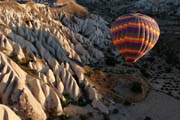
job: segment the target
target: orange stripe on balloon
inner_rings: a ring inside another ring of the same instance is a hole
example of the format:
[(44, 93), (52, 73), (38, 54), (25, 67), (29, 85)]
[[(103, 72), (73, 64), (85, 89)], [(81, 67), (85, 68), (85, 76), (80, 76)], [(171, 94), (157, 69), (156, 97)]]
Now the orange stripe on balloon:
[[(131, 35), (127, 35), (126, 38), (127, 40), (140, 41), (141, 43), (142, 39), (145, 39), (145, 36), (139, 36)], [(122, 38), (122, 36), (118, 36), (115, 38), (113, 38), (113, 41), (117, 41)]]
[[(140, 51), (136, 49), (130, 48), (124, 48), (117, 50), (124, 56), (122, 57), (127, 57), (129, 55), (123, 55), (126, 53), (132, 53), (137, 54), (137, 57), (135, 58), (139, 58), (145, 54), (145, 52), (144, 51)], [(150, 49), (151, 49), (151, 47), (147, 48)]]
[(137, 60), (137, 58), (133, 57), (124, 57), (126, 61), (131, 61), (136, 62)]
[(140, 16), (140, 18), (146, 21), (153, 22), (151, 23), (157, 24), (157, 22), (153, 19), (147, 16)]
[[(142, 42), (142, 40), (139, 40), (139, 39), (127, 36), (125, 42), (137, 43), (144, 44), (146, 46), (148, 46), (152, 48), (154, 45), (155, 44), (154, 41), (147, 42), (149, 41), (147, 40), (144, 41), (146, 42)], [(118, 38), (120, 39), (113, 39), (112, 41), (114, 45), (119, 45), (124, 43), (122, 42), (124, 42), (122, 37)], [(142, 39), (143, 39), (143, 38), (142, 37)]]
[[(119, 49), (120, 54), (127, 60), (128, 59), (134, 59), (135, 61), (133, 62), (135, 62), (142, 57), (145, 53), (143, 51), (139, 51), (135, 49), (130, 48), (132, 49), (122, 48), (124, 49)], [(125, 53), (133, 53), (138, 55), (135, 57), (133, 57), (129, 55), (125, 55)], [(149, 49), (151, 49), (150, 47)]]
[(115, 26), (111, 28), (111, 32), (117, 32), (123, 29), (127, 28), (127, 26), (134, 27), (135, 28), (139, 28), (139, 24), (141, 26), (144, 26), (140, 28), (145, 28), (145, 29), (150, 31), (156, 35), (159, 36), (160, 33), (159, 28), (157, 31), (156, 28), (151, 27), (151, 25), (144, 25), (144, 22), (126, 22), (126, 23)]
[(153, 19), (150, 17), (146, 15), (144, 15), (140, 13), (133, 13), (135, 14), (130, 14), (127, 16), (132, 17), (137, 17), (138, 20), (140, 18), (146, 21), (150, 22), (154, 24), (154, 23), (157, 24), (157, 22)]
[(116, 19), (115, 21), (117, 21), (125, 19), (134, 17), (138, 17), (145, 20), (149, 21), (153, 23), (156, 23), (156, 21), (148, 16), (144, 15), (140, 13), (135, 13), (137, 14), (130, 14), (125, 16), (121, 16)]

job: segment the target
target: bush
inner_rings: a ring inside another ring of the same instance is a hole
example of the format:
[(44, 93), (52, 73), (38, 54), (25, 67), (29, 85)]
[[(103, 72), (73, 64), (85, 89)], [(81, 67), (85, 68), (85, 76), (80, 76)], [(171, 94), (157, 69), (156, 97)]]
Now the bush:
[(93, 113), (92, 112), (88, 112), (87, 114), (89, 117), (93, 117)]
[(177, 54), (176, 51), (171, 48), (167, 50), (166, 53), (166, 62), (170, 64), (175, 65), (177, 64), (179, 59)]
[(141, 68), (140, 71), (143, 75), (144, 77), (149, 78), (151, 77), (150, 73), (148, 73), (148, 72), (145, 68)]
[(147, 116), (146, 116), (144, 120), (151, 120), (151, 118)]
[(84, 67), (85, 73), (83, 74), (87, 77), (91, 77), (93, 75), (94, 71), (91, 67), (86, 66)]
[(89, 112), (83, 115), (81, 115), (79, 116), (80, 120), (86, 120), (94, 115), (93, 114), (92, 112)]
[(85, 98), (81, 97), (80, 97), (77, 103), (77, 105), (81, 106), (85, 106), (89, 103), (88, 102)]
[(116, 109), (113, 109), (112, 113), (115, 114), (119, 113), (119, 110), (115, 108)]
[(84, 115), (80, 115), (79, 119), (80, 117), (80, 120), (87, 120), (88, 118), (88, 116)]
[(131, 104), (131, 102), (127, 100), (125, 100), (123, 104), (123, 105), (128, 106), (132, 105)]
[(60, 120), (69, 120), (71, 118), (66, 114), (61, 114), (63, 115), (59, 116)]
[(170, 73), (172, 70), (172, 68), (170, 67), (165, 67), (165, 71), (166, 73)]
[(149, 68), (149, 67), (148, 63), (143, 63), (142, 66), (142, 68)]
[(63, 95), (67, 100), (71, 99), (71, 95), (68, 93), (63, 93)]
[(84, 83), (80, 83), (79, 86), (81, 89), (85, 89), (85, 84)]
[(110, 66), (115, 66), (115, 65), (117, 62), (115, 58), (111, 57), (112, 58), (108, 57), (105, 59), (105, 63)]
[(65, 96), (66, 101), (61, 101), (61, 104), (63, 108), (68, 106), (72, 101), (71, 97), (69, 93), (63, 93), (64, 98)]
[(130, 89), (131, 89), (132, 92), (137, 93), (142, 93), (142, 84), (138, 82), (133, 82)]
[(103, 120), (110, 120), (110, 118), (108, 114), (103, 114)]

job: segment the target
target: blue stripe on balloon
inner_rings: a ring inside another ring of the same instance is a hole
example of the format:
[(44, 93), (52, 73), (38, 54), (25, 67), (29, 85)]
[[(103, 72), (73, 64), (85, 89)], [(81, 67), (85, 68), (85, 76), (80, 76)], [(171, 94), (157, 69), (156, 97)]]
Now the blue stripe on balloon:
[(127, 31), (127, 36), (129, 32), (130, 35), (131, 33), (136, 33), (134, 34), (135, 36), (137, 31), (138, 34), (138, 31), (144, 31), (146, 33), (154, 34), (156, 37), (156, 35), (149, 30), (145, 29), (147, 28), (141, 27), (129, 27), (125, 28), (118, 30), (114, 32), (112, 32), (113, 39), (114, 38), (118, 36), (121, 37), (119, 36), (121, 32), (126, 31)]
[(141, 47), (142, 43), (129, 42), (127, 41), (122, 44), (123, 45), (128, 47), (132, 47), (132, 49), (134, 45), (134, 48), (138, 48), (137, 49)]
[(143, 44), (144, 43), (139, 43), (131, 42), (125, 41), (127, 42), (124, 42), (120, 44), (115, 45), (118, 50), (119, 48), (120, 50), (121, 46), (125, 46), (130, 49), (137, 50), (139, 50)]
[(140, 55), (137, 51), (137, 53), (128, 52), (124, 52), (123, 54), (124, 56), (135, 57), (140, 56)]

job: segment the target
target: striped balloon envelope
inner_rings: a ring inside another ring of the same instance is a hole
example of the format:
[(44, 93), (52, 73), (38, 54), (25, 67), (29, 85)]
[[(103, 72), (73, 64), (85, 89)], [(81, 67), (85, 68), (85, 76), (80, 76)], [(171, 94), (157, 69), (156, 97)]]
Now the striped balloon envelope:
[(127, 63), (132, 63), (137, 61), (138, 60), (148, 52), (152, 49), (158, 40), (159, 39), (160, 31), (159, 27), (156, 21), (152, 18), (146, 15), (144, 15), (140, 13), (131, 13), (133, 14), (129, 14), (122, 16), (118, 17), (112, 24), (111, 29), (112, 37), (112, 41), (115, 46), (120, 53), (125, 59)]

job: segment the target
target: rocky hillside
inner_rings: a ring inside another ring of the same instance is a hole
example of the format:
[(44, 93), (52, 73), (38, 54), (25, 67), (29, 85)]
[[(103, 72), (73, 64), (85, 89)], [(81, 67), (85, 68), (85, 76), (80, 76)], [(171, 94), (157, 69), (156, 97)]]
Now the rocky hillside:
[[(103, 113), (108, 113), (106, 107), (100, 102), (95, 90), (88, 82), (84, 74), (85, 72), (83, 68), (84, 64), (104, 63), (105, 52), (110, 46), (110, 36), (109, 29), (107, 26), (107, 22), (100, 17), (95, 15), (89, 15), (85, 18), (79, 18), (85, 15), (84, 13), (85, 9), (76, 5), (76, 9), (73, 10), (74, 13), (68, 12), (66, 8), (50, 8), (45, 5), (32, 2), (29, 2), (25, 4), (20, 4), (12, 1), (8, 2), (0, 2), (0, 65), (0, 103), (5, 105), (0, 105), (0, 115), (2, 119), (11, 118), (19, 120), (20, 119), (44, 120), (48, 118), (55, 118), (63, 114), (64, 114), (64, 107), (70, 103), (76, 105), (90, 105), (94, 108), (98, 109)], [(12, 110), (20, 117), (13, 117), (14, 114)], [(6, 104), (9, 108), (5, 107)]]
[(98, 14), (102, 16), (111, 23), (111, 22), (119, 16), (125, 14), (133, 12), (140, 12), (148, 15), (156, 19), (160, 27), (161, 33), (160, 39), (155, 47), (152, 51), (157, 55), (164, 58), (168, 63), (173, 64), (179, 67), (180, 65), (180, 60), (179, 47), (180, 43), (179, 41), (180, 35), (179, 28), (180, 24), (179, 20), (180, 20), (179, 14), (180, 6), (180, 1), (178, 0), (124, 0), (94, 0), (77, 0), (77, 1), (85, 6), (92, 12)]
[[(180, 96), (180, 88), (179, 84), (180, 80), (180, 51), (180, 40), (179, 42), (180, 35), (179, 29), (180, 24), (179, 19), (180, 0), (125, 0), (127, 1), (121, 0), (76, 0), (85, 6), (92, 12), (100, 15), (104, 18), (109, 22), (109, 26), (111, 26), (111, 22), (119, 16), (125, 14), (133, 12), (140, 12), (148, 15), (156, 19), (160, 27), (161, 32), (160, 39), (150, 53), (142, 58), (137, 62), (136, 71), (131, 73), (136, 73), (139, 71), (146, 77), (152, 86), (152, 89), (156, 90), (156, 91), (164, 93), (174, 97), (179, 100)], [(124, 74), (129, 68), (131, 71), (131, 67), (126, 67), (124, 71), (122, 70), (115, 70), (115, 72), (113, 68), (107, 71), (114, 72), (120, 74)], [(123, 69), (123, 62), (121, 62), (122, 66), (118, 67)]]

